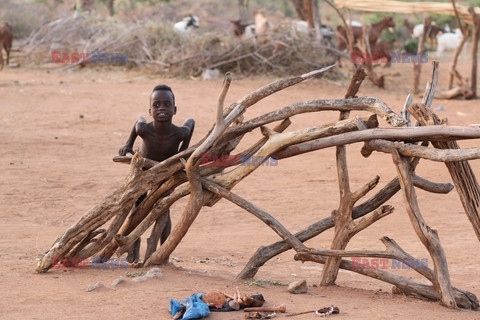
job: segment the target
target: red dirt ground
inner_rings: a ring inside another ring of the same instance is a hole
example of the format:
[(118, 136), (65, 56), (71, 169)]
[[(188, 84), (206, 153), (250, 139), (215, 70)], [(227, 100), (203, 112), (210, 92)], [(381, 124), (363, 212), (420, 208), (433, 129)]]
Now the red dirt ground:
[[(275, 233), (251, 215), (225, 200), (202, 210), (188, 233), (172, 255), (171, 264), (162, 266), (163, 277), (136, 283), (126, 276), (126, 271), (140, 271), (149, 269), (107, 270), (52, 270), (44, 274), (35, 273), (36, 262), (61, 234), (108, 194), (122, 185), (129, 166), (112, 162), (112, 158), (124, 143), (137, 116), (148, 115), (149, 95), (154, 85), (168, 83), (175, 91), (178, 110), (173, 122), (180, 124), (188, 117), (196, 118), (196, 130), (192, 144), (204, 136), (214, 121), (214, 111), (222, 81), (169, 80), (128, 72), (86, 70), (60, 73), (43, 69), (5, 68), (0, 74), (0, 124), (2, 157), (0, 183), (0, 282), (3, 288), (0, 301), (0, 319), (92, 319), (106, 316), (127, 319), (170, 319), (169, 298), (184, 299), (194, 293), (218, 290), (233, 294), (236, 285), (243, 294), (263, 293), (268, 305), (286, 304), (288, 313), (336, 305), (341, 311), (331, 319), (480, 319), (480, 312), (448, 309), (438, 303), (392, 294), (391, 285), (350, 272), (340, 271), (336, 287), (318, 287), (322, 264), (294, 262), (292, 251), (281, 254), (261, 268), (255, 278), (288, 283), (302, 279), (307, 279), (308, 294), (291, 295), (284, 286), (268, 285), (264, 288), (234, 278), (259, 246), (271, 244), (279, 239)], [(291, 231), (295, 232), (328, 215), (338, 206), (338, 192), (335, 162), (335, 149), (331, 148), (280, 161), (278, 166), (261, 167), (232, 190), (269, 212)], [(424, 218), (431, 227), (438, 230), (448, 261), (452, 284), (480, 296), (480, 288), (476, 278), (480, 259), (474, 252), (478, 252), (478, 240), (464, 212), (455, 190), (447, 195), (431, 194), (418, 190), (418, 198)], [(384, 249), (378, 238), (388, 236), (396, 240), (407, 252), (432, 264), (427, 252), (412, 230), (400, 193), (387, 203), (395, 206), (395, 212), (354, 237), (347, 249)], [(247, 118), (296, 102), (322, 98), (342, 98), (349, 79), (339, 81), (311, 80), (280, 92), (258, 103), (246, 113)], [(361, 143), (347, 148), (352, 191), (379, 174), (381, 187), (396, 175), (390, 155), (376, 153), (366, 159), (360, 156)], [(412, 66), (398, 64), (378, 72), (388, 73), (386, 89), (377, 89), (367, 80), (359, 91), (360, 96), (375, 96), (386, 102), (394, 111), (399, 112), (411, 87)], [(433, 106), (438, 115), (456, 125), (480, 124), (479, 101), (435, 100)], [(227, 97), (227, 105), (275, 79), (234, 79)], [(452, 182), (444, 164), (422, 160), (417, 171), (419, 175), (437, 182)], [(306, 114), (293, 118), (290, 130), (337, 121), (338, 113)], [(306, 243), (311, 248), (329, 248), (332, 234), (331, 229)], [(209, 315), (209, 319), (243, 319), (242, 311)], [(174, 224), (182, 211), (187, 199), (182, 199), (171, 208)], [(441, 60), (440, 87), (445, 88), (449, 62)], [(258, 130), (245, 138), (238, 150), (260, 137)], [(421, 280), (413, 270), (395, 270), (390, 271)], [(422, 83), (426, 83), (431, 71), (430, 63), (423, 66)], [(106, 287), (87, 293), (87, 287), (99, 281)], [(127, 281), (116, 287), (111, 286), (112, 281), (122, 276)], [(478, 146), (478, 141), (461, 141), (461, 147)], [(318, 318), (312, 314), (294, 317), (299, 320)], [(477, 175), (480, 169), (479, 161), (470, 161)], [(143, 238), (142, 255), (145, 248), (147, 232)], [(469, 75), (464, 61), (461, 71)]]

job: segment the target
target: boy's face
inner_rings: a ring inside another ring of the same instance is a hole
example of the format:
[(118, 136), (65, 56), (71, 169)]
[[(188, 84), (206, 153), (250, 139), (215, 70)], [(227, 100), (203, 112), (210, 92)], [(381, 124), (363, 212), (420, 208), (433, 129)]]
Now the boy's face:
[(152, 93), (150, 101), (150, 107), (149, 112), (155, 121), (164, 122), (172, 121), (171, 120), (173, 116), (176, 112), (176, 106), (174, 106), (173, 97), (172, 93), (167, 90), (157, 90)]

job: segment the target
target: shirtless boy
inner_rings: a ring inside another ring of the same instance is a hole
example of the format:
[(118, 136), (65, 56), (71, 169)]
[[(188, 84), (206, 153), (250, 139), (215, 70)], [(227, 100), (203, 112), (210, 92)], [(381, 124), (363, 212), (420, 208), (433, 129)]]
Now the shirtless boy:
[[(159, 85), (154, 88), (150, 97), (150, 104), (149, 113), (154, 120), (148, 124), (144, 117), (140, 116), (136, 122), (125, 145), (119, 149), (119, 155), (125, 156), (128, 153), (134, 153), (133, 148), (134, 142), (137, 136), (141, 137), (143, 142), (138, 151), (142, 157), (160, 162), (188, 148), (194, 129), (195, 124), (194, 120), (190, 118), (185, 121), (182, 127), (178, 127), (172, 123), (172, 118), (176, 113), (175, 98), (172, 89), (166, 85)], [(160, 241), (161, 245), (167, 238), (171, 231), (171, 221), (169, 211), (167, 213), (167, 222), (163, 230), (158, 230), (157, 222), (152, 231), (152, 238), (156, 232), (161, 233)], [(127, 262), (134, 263), (139, 261), (141, 239), (139, 238), (135, 243), (127, 258)], [(145, 199), (146, 194), (140, 197), (136, 203), (136, 207)]]

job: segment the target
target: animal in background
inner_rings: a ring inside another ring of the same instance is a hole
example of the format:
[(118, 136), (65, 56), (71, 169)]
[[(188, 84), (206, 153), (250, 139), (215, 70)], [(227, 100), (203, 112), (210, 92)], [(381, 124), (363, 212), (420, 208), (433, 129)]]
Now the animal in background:
[[(386, 16), (380, 21), (371, 25), (368, 35), (370, 45), (376, 43), (382, 31), (388, 28), (395, 28), (395, 23), (392, 17)], [(340, 25), (337, 28), (337, 49), (341, 51), (347, 49), (347, 34), (344, 26)], [(354, 44), (358, 42), (359, 39), (363, 36), (363, 32), (362, 27), (352, 26), (353, 38), (354, 36), (353, 42)]]
[(404, 25), (407, 29), (410, 35), (414, 34), (413, 33), (413, 32), (415, 25), (410, 22), (406, 17), (404, 20)]
[[(437, 26), (432, 22), (428, 31), (426, 41), (431, 45), (435, 45), (437, 42), (437, 36), (442, 33), (449, 32), (450, 32), (450, 29), (447, 23), (444, 28), (439, 27)], [(407, 20), (409, 19), (405, 19), (404, 24), (407, 28), (412, 38), (416, 38), (420, 39), (423, 35), (424, 31), (424, 24), (420, 24), (414, 25)]]
[(235, 37), (236, 37), (243, 40), (250, 39), (255, 37), (255, 24), (243, 24), (240, 19), (236, 20), (230, 20)]
[(257, 35), (264, 34), (273, 30), (273, 25), (267, 18), (262, 10), (258, 10), (254, 12), (255, 26), (255, 32)]
[(0, 26), (0, 66), (1, 64), (0, 70), (2, 70), (4, 65), (4, 62), (2, 48), (5, 49), (6, 53), (6, 57), (7, 65), (8, 67), (9, 61), (9, 57), (12, 45), (13, 37), (12, 28), (10, 24), (6, 23), (5, 23), (1, 25)]
[[(388, 28), (395, 28), (395, 22), (392, 17), (384, 17), (382, 20), (376, 23), (373, 23), (368, 33), (368, 41), (372, 44), (377, 42), (378, 38), (382, 32), (384, 30)], [(347, 32), (344, 26), (337, 26), (337, 50), (345, 50), (347, 47)], [(363, 31), (361, 27), (352, 26), (353, 38), (353, 43), (357, 43), (359, 39), (363, 36)]]
[(443, 55), (445, 51), (451, 51), (456, 50), (456, 49), (459, 45), (463, 37), (462, 33), (460, 29), (456, 28), (452, 34), (452, 32), (448, 32), (437, 35), (437, 49), (436, 54), (437, 56), (441, 56)]
[[(307, 21), (303, 20), (294, 20), (292, 24), (292, 30), (294, 34), (302, 35), (303, 36), (307, 36), (311, 34), (311, 28), (309, 28), (308, 23)], [(329, 27), (327, 25), (321, 24), (320, 29), (322, 35), (326, 40), (331, 41), (334, 34), (333, 30)]]
[[(371, 47), (376, 43), (379, 38), (381, 33), (386, 29), (395, 27), (395, 23), (392, 17), (386, 16), (381, 21), (372, 24), (368, 30), (368, 39), (370, 47)], [(347, 31), (343, 25), (339, 25), (337, 28), (337, 50), (341, 51), (345, 51), (348, 45), (347, 38)], [(351, 26), (351, 28), (353, 35), (353, 42), (354, 46), (363, 36), (363, 27)], [(337, 63), (341, 68), (341, 55), (337, 55)]]
[(375, 52), (373, 53), (381, 54), (382, 58), (379, 59), (381, 59), (385, 58), (387, 61), (384, 67), (390, 67), (391, 65), (392, 56), (391, 52), (392, 50), (392, 43), (384, 40), (380, 40), (373, 44), (372, 44), (370, 48), (372, 53)]
[(348, 20), (345, 22), (351, 26), (361, 27), (363, 26), (361, 22), (355, 20), (349, 21), (351, 20)]
[(174, 28), (178, 33), (183, 34), (189, 34), (193, 28), (197, 28), (201, 25), (200, 24), (199, 18), (195, 15), (190, 14), (184, 18), (180, 21), (174, 24)]

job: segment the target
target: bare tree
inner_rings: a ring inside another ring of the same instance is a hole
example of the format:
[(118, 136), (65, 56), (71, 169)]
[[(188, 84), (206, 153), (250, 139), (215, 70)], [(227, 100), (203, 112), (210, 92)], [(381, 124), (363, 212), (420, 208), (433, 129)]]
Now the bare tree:
[(109, 15), (110, 16), (114, 16), (114, 0), (107, 0), (107, 7)]
[(298, 18), (307, 22), (309, 28), (314, 30), (315, 37), (318, 41), (322, 41), (321, 24), (320, 17), (319, 13), (318, 2), (317, 0), (290, 0)]
[(239, 16), (241, 20), (247, 19), (250, 15), (248, 12), (248, 10), (249, 0), (238, 0)]
[(300, 20), (307, 20), (306, 17), (304, 6), (304, 1), (302, 0), (290, 0), (295, 11), (297, 15)]

